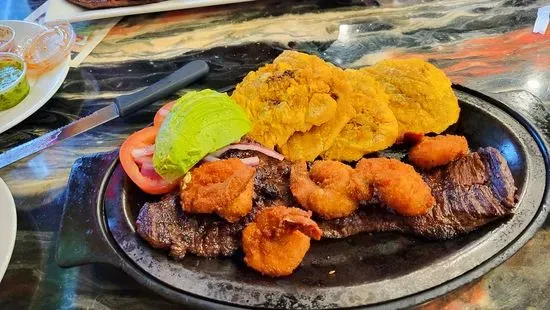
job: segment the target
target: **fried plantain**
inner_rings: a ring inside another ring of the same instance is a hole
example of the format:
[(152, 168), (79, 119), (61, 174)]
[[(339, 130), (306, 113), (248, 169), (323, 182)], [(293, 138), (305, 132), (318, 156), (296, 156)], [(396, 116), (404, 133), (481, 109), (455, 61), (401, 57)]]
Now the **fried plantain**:
[(280, 147), (281, 152), (289, 161), (297, 161), (301, 160), (312, 161), (322, 153), (330, 148), (342, 130), (346, 125), (355, 115), (355, 110), (351, 104), (346, 100), (338, 99), (338, 107), (334, 118), (319, 126), (315, 126), (306, 132), (297, 132), (293, 134), (285, 144)]
[(343, 71), (331, 64), (327, 63), (318, 57), (294, 51), (284, 51), (272, 64), (268, 64), (256, 71), (249, 73), (242, 82), (238, 84), (232, 96), (235, 101), (244, 108), (253, 123), (253, 127), (247, 136), (270, 148), (284, 145), (295, 131), (306, 132), (314, 126), (319, 126), (333, 119), (338, 109), (337, 98), (351, 90), (349, 83), (346, 79)]
[(350, 69), (345, 71), (346, 75), (352, 87), (353, 91), (347, 94), (347, 101), (352, 102), (356, 115), (343, 128), (332, 145), (322, 156), (326, 159), (351, 161), (360, 159), (363, 155), (384, 149), (394, 144), (398, 134), (398, 124), (396, 119), (388, 104), (389, 98), (380, 84), (370, 76), (359, 71)]
[(460, 110), (457, 99), (451, 87), (451, 82), (444, 72), (429, 63), (419, 59), (407, 59), (403, 60), (384, 60), (371, 67), (360, 69), (361, 73), (369, 74), (381, 83), (389, 97), (389, 105), (399, 124), (399, 133), (398, 140), (401, 140), (405, 132), (426, 133), (441, 133), (458, 120)]

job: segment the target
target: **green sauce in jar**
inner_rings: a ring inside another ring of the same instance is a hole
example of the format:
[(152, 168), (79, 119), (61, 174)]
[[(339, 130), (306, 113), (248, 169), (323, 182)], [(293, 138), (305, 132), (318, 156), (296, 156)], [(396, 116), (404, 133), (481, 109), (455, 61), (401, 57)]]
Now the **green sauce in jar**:
[(7, 53), (3, 53), (0, 57), (0, 111), (8, 109), (20, 103), (27, 95), (29, 91), (29, 85), (25, 74), (25, 70), (23, 62), (18, 60), (18, 58), (14, 54), (13, 56)]

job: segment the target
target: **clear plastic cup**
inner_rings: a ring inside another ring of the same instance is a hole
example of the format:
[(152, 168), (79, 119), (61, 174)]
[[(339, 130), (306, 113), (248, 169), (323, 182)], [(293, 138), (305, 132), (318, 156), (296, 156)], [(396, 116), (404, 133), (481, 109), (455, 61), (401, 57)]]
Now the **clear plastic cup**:
[(11, 50), (14, 44), (15, 32), (11, 27), (4, 25), (0, 25), (0, 52), (7, 52)]
[(20, 44), (15, 50), (18, 55), (22, 57), (27, 64), (27, 67), (30, 74), (37, 75), (50, 70), (65, 60), (71, 51), (76, 36), (72, 26), (68, 23), (64, 22), (56, 24), (46, 24), (47, 29), (41, 32), (37, 35)]

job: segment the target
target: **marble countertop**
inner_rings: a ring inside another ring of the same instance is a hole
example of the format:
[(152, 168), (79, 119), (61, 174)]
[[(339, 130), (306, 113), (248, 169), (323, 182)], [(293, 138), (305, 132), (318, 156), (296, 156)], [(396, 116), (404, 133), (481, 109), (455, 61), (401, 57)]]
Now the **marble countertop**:
[[(78, 68), (71, 68), (66, 80), (55, 96), (41, 109), (19, 125), (0, 135), (0, 152), (59, 127), (109, 104), (117, 96), (138, 90), (162, 78), (189, 60), (206, 59), (211, 65), (212, 72), (206, 79), (191, 87), (197, 89), (207, 87), (218, 89), (238, 82), (246, 73), (271, 60), (282, 50), (290, 48), (315, 54), (342, 67), (357, 67), (371, 64), (383, 58), (421, 57), (441, 67), (453, 81), (507, 101), (539, 102), (536, 106), (518, 104), (516, 108), (529, 116), (545, 136), (550, 139), (550, 36), (531, 33), (537, 10), (545, 1), (524, 0), (382, 1), (264, 1), (123, 18)], [(67, 269), (59, 268), (54, 261), (56, 236), (61, 215), (64, 192), (72, 163), (81, 156), (113, 150), (119, 146), (128, 134), (150, 122), (160, 102), (125, 120), (115, 120), (0, 170), (0, 176), (8, 184), (17, 205), (18, 231), (14, 252), (6, 274), (0, 285), (0, 309), (85, 309), (175, 309), (179, 307), (141, 286), (122, 271), (100, 264)], [(477, 281), (420, 307), (427, 309), (483, 309), (550, 308), (547, 289), (550, 285), (550, 227), (548, 220), (531, 241), (510, 259)], [(15, 6), (4, 13), (9, 18), (21, 19), (43, 1), (15, 1)]]

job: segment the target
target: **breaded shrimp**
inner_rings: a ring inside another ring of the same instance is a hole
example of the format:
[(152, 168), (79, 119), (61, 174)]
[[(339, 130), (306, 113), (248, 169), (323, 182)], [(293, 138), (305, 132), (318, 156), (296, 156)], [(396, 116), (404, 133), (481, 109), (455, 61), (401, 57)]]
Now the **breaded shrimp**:
[(440, 135), (433, 137), (423, 137), (420, 142), (410, 149), (408, 153), (409, 161), (416, 166), (423, 169), (430, 169), (439, 166), (445, 165), (469, 153), (468, 141), (463, 136), (449, 135)]
[(415, 171), (413, 167), (398, 160), (385, 158), (370, 158), (368, 159), (363, 159), (357, 164), (356, 171), (363, 176), (364, 180), (374, 186), (374, 191), (382, 203), (395, 210), (398, 213), (405, 216), (414, 216), (423, 214), (429, 210), (435, 202), (435, 200), (431, 193), (431, 190), (422, 178), (420, 174)]
[(242, 217), (249, 213), (252, 207), (253, 185), (255, 168), (246, 165), (236, 158), (229, 159), (206, 163), (191, 171), (191, 178), (184, 178), (181, 184), (181, 191), (180, 195), (182, 203), (183, 210), (192, 213), (216, 213), (230, 222), (236, 222)]
[(320, 239), (322, 232), (317, 225), (311, 218), (311, 212), (306, 211), (296, 208), (289, 208), (282, 206), (276, 206), (264, 209), (258, 214), (253, 222), (247, 225), (243, 231), (242, 240), (242, 244), (245, 255), (244, 260), (247, 265), (260, 273), (274, 277), (290, 275), (299, 265), (303, 259), (310, 246), (310, 237), (316, 240)]
[(303, 208), (314, 212), (323, 218), (327, 219), (331, 219), (348, 216), (358, 208), (360, 200), (369, 200), (372, 195), (372, 191), (369, 186), (365, 186), (359, 175), (355, 174), (353, 168), (338, 161), (315, 161), (310, 172), (308, 174), (306, 163), (302, 161), (296, 163), (292, 166), (290, 180), (290, 187), (293, 195)]

